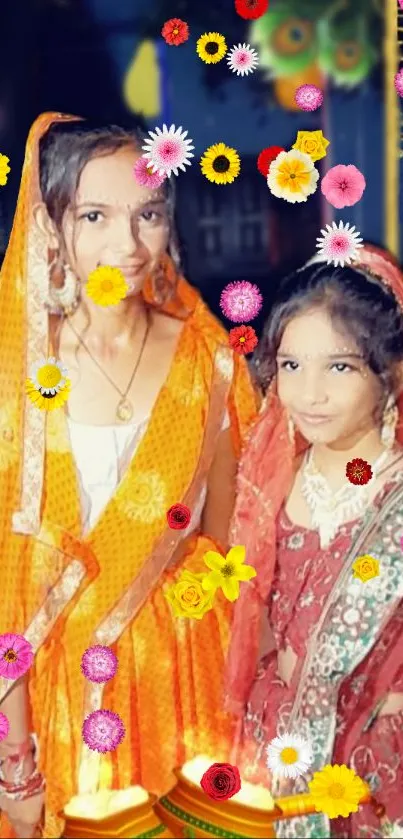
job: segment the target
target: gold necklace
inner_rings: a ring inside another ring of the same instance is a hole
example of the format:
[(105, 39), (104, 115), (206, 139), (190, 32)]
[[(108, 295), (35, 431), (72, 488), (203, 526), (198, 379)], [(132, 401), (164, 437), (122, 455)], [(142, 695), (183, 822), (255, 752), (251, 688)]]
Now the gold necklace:
[(133, 413), (133, 405), (127, 397), (141, 361), (146, 344), (151, 324), (150, 318), (148, 310), (146, 310), (146, 327), (141, 346), (140, 352), (126, 389), (122, 392), (115, 383), (105, 371), (91, 352), (81, 337), (74, 328), (67, 318), (67, 322), (80, 344), (97, 367), (104, 376), (115, 389), (121, 397), (116, 408), (116, 417), (119, 421), (127, 423), (132, 419)]

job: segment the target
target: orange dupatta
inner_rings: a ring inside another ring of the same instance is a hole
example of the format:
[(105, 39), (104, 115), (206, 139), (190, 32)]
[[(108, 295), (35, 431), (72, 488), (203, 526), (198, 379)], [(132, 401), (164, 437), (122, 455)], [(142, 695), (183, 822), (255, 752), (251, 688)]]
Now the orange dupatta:
[[(0, 413), (0, 499), (3, 569), (0, 632), (21, 632), (32, 642), (36, 656), (29, 680), (33, 722), (41, 747), (41, 766), (47, 777), (47, 816), (44, 836), (55, 836), (62, 831), (59, 811), (78, 788), (78, 779), (91, 785), (119, 788), (138, 783), (160, 795), (173, 784), (172, 769), (197, 752), (208, 751), (216, 755), (226, 748), (230, 722), (220, 714), (223, 664), (231, 615), (230, 605), (222, 600), (201, 622), (175, 621), (163, 593), (184, 568), (200, 571), (204, 552), (217, 547), (208, 536), (196, 533), (180, 568), (166, 570), (182, 535), (167, 528), (166, 510), (178, 500), (193, 506), (206, 479), (227, 402), (234, 443), (239, 452), (241, 440), (256, 411), (256, 400), (244, 360), (233, 356), (224, 330), (207, 310), (196, 291), (176, 275), (171, 261), (166, 261), (166, 277), (175, 290), (172, 299), (162, 310), (185, 321), (169, 375), (158, 397), (147, 430), (117, 490), (90, 533), (83, 538), (76, 475), (63, 411), (41, 412), (24, 397), (24, 380), (33, 362), (49, 354), (48, 318), (43, 302), (48, 280), (47, 246), (33, 220), (32, 206), (39, 200), (38, 145), (41, 136), (55, 120), (74, 118), (45, 113), (34, 123), (29, 136), (15, 220), (1, 275), (0, 296), (0, 379), (2, 398)], [(127, 735), (117, 751), (101, 757), (83, 746), (81, 730), (85, 714), (102, 707), (118, 712), (124, 722)], [(118, 675), (103, 689), (85, 681), (80, 668), (81, 655), (93, 643), (109, 644), (118, 653)], [(0, 679), (0, 700), (12, 685)], [(148, 283), (143, 294), (151, 302), (151, 289)]]

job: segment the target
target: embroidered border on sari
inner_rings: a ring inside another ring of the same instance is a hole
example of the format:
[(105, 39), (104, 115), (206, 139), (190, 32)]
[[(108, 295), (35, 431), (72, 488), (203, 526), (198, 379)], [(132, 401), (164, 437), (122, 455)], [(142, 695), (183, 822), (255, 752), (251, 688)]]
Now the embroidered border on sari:
[[(69, 563), (50, 590), (41, 606), (24, 632), (24, 636), (31, 644), (35, 655), (46, 641), (55, 625), (65, 609), (75, 596), (86, 576), (90, 578), (96, 573), (98, 566), (94, 557), (80, 559), (53, 545), (52, 549), (56, 552), (60, 552), (71, 559)], [(9, 692), (16, 680), (12, 680), (0, 677), (0, 701), (2, 701)], [(69, 539), (75, 542), (72, 537), (68, 535)]]
[[(344, 678), (352, 673), (366, 657), (387, 625), (403, 595), (402, 582), (402, 570), (387, 554), (383, 557), (381, 569), (382, 578), (363, 584), (352, 576), (352, 564), (370, 540), (378, 535), (382, 539), (381, 529), (390, 514), (401, 517), (403, 531), (403, 512), (401, 506), (403, 491), (400, 485), (392, 490), (389, 497), (385, 499), (383, 508), (371, 514), (351, 546), (341, 572), (330, 593), (312, 637), (302, 669), (297, 692), (288, 721), (287, 731), (296, 731), (311, 740), (311, 729), (316, 728), (318, 741), (314, 747), (315, 760), (310, 773), (331, 762), (335, 737), (337, 705), (340, 685)], [(345, 654), (349, 656), (348, 675), (341, 660), (335, 669), (335, 677), (332, 682), (320, 674), (325, 658), (326, 636), (328, 647), (335, 630), (326, 622), (334, 622), (337, 618), (336, 609), (340, 620), (357, 598), (357, 586), (361, 585), (360, 592), (369, 605), (370, 599), (374, 597), (372, 612), (376, 611), (372, 631), (368, 631), (365, 642), (358, 638)], [(292, 824), (279, 824), (277, 835), (281, 837), (292, 837), (301, 835), (315, 837), (330, 837), (329, 821), (325, 815), (320, 814), (292, 820)], [(326, 684), (328, 689), (326, 695), (328, 706), (325, 713), (320, 714), (322, 690)], [(295, 792), (305, 791), (306, 779), (299, 779), (293, 784)], [(310, 715), (305, 704), (315, 707), (315, 714)], [(375, 583), (376, 588), (370, 586), (371, 582)], [(375, 554), (379, 551), (365, 551)]]
[[(161, 576), (168, 566), (183, 535), (182, 531), (170, 531), (167, 527), (154, 550), (133, 582), (95, 631), (91, 641), (91, 645), (99, 644), (108, 645), (114, 644), (134, 619)], [(234, 369), (234, 364), (232, 354), (228, 347), (219, 347), (215, 356), (210, 401), (201, 453), (194, 475), (182, 502), (192, 509), (206, 479), (214, 456), (216, 440), (221, 428)], [(79, 772), (79, 781), (80, 793), (95, 791), (101, 758), (99, 753), (91, 750), (83, 743), (81, 749)], [(84, 690), (84, 719), (94, 711), (102, 708), (104, 685), (86, 682)]]
[[(29, 376), (33, 366), (39, 359), (47, 357), (49, 333), (48, 312), (44, 304), (49, 281), (48, 252), (48, 242), (32, 216), (32, 210), (35, 203), (40, 201), (39, 168), (39, 140), (56, 118), (71, 121), (72, 117), (53, 114), (43, 114), (36, 122), (27, 145), (33, 147), (31, 160), (27, 154), (24, 165), (23, 178), (28, 169), (32, 172), (31, 184), (25, 184), (26, 190), (31, 189), (21, 210), (26, 216), (22, 223), (28, 234), (25, 299), (27, 328), (26, 343), (26, 366), (25, 375)], [(22, 482), (20, 500), (20, 509), (13, 514), (12, 521), (14, 532), (26, 535), (38, 533), (40, 526), (40, 515), (45, 449), (45, 429), (46, 419), (45, 412), (40, 410), (25, 396), (24, 401), (22, 466)], [(16, 217), (15, 227), (20, 223)]]

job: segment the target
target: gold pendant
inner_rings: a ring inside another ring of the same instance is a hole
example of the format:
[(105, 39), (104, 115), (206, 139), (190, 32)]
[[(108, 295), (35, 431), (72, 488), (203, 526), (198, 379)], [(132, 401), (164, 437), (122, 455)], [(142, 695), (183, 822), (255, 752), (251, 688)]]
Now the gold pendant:
[(133, 409), (131, 404), (124, 396), (119, 402), (117, 406), (116, 413), (116, 417), (122, 422), (129, 422), (133, 415)]

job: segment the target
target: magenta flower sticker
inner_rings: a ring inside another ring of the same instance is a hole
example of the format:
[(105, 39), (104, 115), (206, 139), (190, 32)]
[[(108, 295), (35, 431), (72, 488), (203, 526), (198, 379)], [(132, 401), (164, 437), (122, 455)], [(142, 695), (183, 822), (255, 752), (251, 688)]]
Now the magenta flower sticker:
[(4, 713), (0, 712), (0, 742), (6, 738), (9, 732), (9, 722), (7, 717)]
[(89, 681), (99, 683), (107, 682), (115, 676), (118, 665), (117, 657), (109, 647), (101, 645), (94, 645), (86, 650), (82, 657), (81, 664), (81, 668), (84, 675)]
[(263, 298), (258, 287), (247, 281), (239, 281), (228, 284), (224, 289), (221, 295), (220, 302), (220, 306), (225, 316), (230, 320), (237, 323), (244, 323), (253, 319), (258, 315), (263, 303)]
[(124, 738), (125, 734), (125, 730), (123, 722), (118, 714), (107, 710), (98, 710), (88, 715), (84, 721), (82, 731), (83, 739), (89, 749), (103, 753), (114, 751), (120, 744)]
[(22, 635), (9, 633), (0, 635), (0, 677), (13, 680), (17, 679), (26, 673), (31, 666), (34, 658), (34, 654), (30, 643)]
[(295, 95), (295, 102), (301, 110), (308, 111), (314, 111), (321, 107), (324, 97), (323, 92), (320, 88), (313, 84), (304, 84), (297, 88)]

